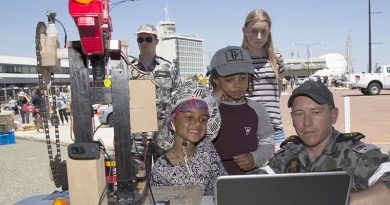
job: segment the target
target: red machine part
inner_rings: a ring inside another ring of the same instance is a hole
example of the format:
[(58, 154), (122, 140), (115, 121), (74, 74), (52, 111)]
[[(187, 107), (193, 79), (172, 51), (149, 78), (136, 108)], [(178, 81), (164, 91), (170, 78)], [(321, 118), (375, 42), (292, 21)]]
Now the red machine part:
[(78, 29), (82, 46), (83, 52), (86, 55), (104, 55), (105, 46), (105, 41), (109, 41), (111, 38), (112, 27), (111, 23), (111, 19), (109, 15), (109, 0), (69, 0), (69, 13), (73, 18), (75, 22)]

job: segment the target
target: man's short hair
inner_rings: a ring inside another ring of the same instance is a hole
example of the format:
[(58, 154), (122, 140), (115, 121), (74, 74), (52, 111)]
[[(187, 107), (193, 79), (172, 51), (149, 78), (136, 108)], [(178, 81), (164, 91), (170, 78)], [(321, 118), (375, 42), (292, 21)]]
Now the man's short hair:
[(331, 109), (335, 107), (333, 95), (332, 93), (323, 83), (310, 80), (307, 81), (306, 81), (301, 85), (292, 91), (292, 95), (289, 97), (288, 104), (289, 109), (292, 105), (295, 98), (299, 96), (306, 96), (310, 98), (319, 104), (327, 104), (331, 106)]

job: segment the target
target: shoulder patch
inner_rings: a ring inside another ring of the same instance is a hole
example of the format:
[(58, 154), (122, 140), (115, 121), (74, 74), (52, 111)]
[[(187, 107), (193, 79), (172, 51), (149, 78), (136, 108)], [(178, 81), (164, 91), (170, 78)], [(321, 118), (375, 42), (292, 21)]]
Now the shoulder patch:
[(170, 64), (172, 64), (170, 61), (162, 57), (158, 56), (157, 55), (157, 59), (161, 59), (160, 60), (168, 62)]
[(300, 138), (296, 135), (293, 135), (287, 138), (280, 144), (280, 148), (284, 148), (286, 144), (291, 142), (295, 144), (300, 144), (302, 142)]
[(377, 150), (375, 149), (379, 150), (380, 148), (375, 145), (371, 144), (367, 144), (363, 143), (362, 144), (358, 144), (358, 145), (352, 148), (352, 150), (353, 150), (358, 153), (363, 154), (371, 150)]
[(274, 156), (278, 155), (284, 152), (285, 150), (284, 146), (283, 148), (281, 148), (275, 152), (274, 151)]
[(351, 140), (353, 142), (351, 143), (355, 143), (359, 141), (361, 141), (359, 140), (366, 137), (361, 133), (357, 132), (353, 132), (351, 133), (340, 133), (336, 140), (336, 143), (341, 142), (347, 141)]

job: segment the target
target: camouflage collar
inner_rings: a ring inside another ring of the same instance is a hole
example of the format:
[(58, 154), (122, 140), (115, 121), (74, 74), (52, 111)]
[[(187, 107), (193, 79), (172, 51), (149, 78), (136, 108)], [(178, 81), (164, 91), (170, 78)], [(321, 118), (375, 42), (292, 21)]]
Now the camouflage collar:
[(337, 151), (336, 141), (338, 136), (339, 136), (340, 133), (333, 127), (332, 129), (332, 133), (329, 141), (328, 144), (327, 144), (322, 152), (324, 154), (330, 155), (331, 154)]

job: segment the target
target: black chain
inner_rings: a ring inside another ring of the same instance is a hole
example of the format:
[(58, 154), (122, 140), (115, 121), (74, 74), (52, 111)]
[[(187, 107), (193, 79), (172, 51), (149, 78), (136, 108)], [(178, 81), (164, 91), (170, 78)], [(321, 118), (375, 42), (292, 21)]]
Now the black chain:
[[(38, 110), (43, 119), (44, 125), (45, 135), (47, 146), (49, 158), (50, 166), (54, 182), (56, 187), (61, 187), (61, 184), (59, 176), (59, 165), (61, 161), (60, 145), (58, 127), (58, 117), (56, 113), (56, 105), (54, 77), (54, 73), (50, 73), (48, 69), (42, 68), (41, 55), (40, 53), (42, 49), (41, 44), (41, 35), (46, 35), (46, 26), (44, 22), (38, 22), (36, 29), (36, 34), (35, 38), (36, 48), (37, 63), (38, 73), (38, 86), (42, 93), (40, 97), (41, 105), (41, 109)], [(49, 101), (46, 97), (48, 91), (47, 86), (49, 83), (49, 78), (51, 82), (51, 87), (50, 87), (52, 95), (53, 103), (52, 109), (53, 113), (52, 124), (55, 128), (55, 132), (56, 144), (57, 151), (55, 159), (53, 157), (52, 149), (49, 131), (48, 118), (49, 113), (47, 112), (50, 108)]]

